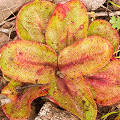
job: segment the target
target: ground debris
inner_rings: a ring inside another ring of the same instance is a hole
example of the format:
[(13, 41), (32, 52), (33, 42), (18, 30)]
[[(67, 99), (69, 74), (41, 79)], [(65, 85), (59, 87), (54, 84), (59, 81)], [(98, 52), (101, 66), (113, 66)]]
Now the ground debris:
[(53, 104), (50, 102), (46, 102), (43, 106), (38, 114), (38, 116), (34, 119), (37, 120), (81, 120), (76, 116), (67, 111), (63, 110), (62, 110), (58, 108)]

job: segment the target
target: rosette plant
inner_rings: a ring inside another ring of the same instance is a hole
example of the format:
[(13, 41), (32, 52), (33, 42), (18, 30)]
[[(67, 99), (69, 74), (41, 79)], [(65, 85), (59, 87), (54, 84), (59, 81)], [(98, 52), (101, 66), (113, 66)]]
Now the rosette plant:
[[(88, 16), (87, 11), (84, 5), (81, 1), (77, 0), (72, 0), (67, 2), (56, 5), (48, 1), (35, 1), (27, 4), (22, 7), (19, 12), (17, 16), (16, 23), (16, 30), (18, 35), (21, 40), (16, 40), (9, 43), (2, 47), (0, 51), (1, 52), (0, 65), (1, 70), (5, 79), (9, 80), (8, 85), (3, 88), (1, 94), (5, 95), (11, 98), (12, 102), (4, 105), (3, 104), (2, 108), (8, 118), (12, 120), (20, 120), (25, 119), (29, 116), (30, 112), (30, 105), (33, 100), (37, 97), (45, 96), (61, 107), (69, 111), (77, 116), (82, 120), (95, 120), (97, 113), (97, 108), (96, 103), (103, 105), (109, 105), (114, 104), (120, 101), (120, 62), (118, 59), (114, 58), (113, 53), (116, 51), (119, 44), (119, 36), (116, 30), (112, 28), (111, 24), (104, 20), (96, 20), (91, 23), (88, 28)], [(21, 88), (21, 92), (16, 91), (16, 88), (20, 90)]]

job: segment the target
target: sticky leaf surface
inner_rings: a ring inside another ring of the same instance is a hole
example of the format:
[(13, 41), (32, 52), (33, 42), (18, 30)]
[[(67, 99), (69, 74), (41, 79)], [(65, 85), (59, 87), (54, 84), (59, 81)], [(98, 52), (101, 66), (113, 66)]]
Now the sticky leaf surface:
[(113, 53), (113, 45), (107, 40), (101, 37), (97, 36), (92, 36), (87, 38), (86, 38), (81, 41), (79, 41), (73, 44), (72, 45), (65, 48), (61, 51), (58, 57), (58, 63), (59, 69), (65, 76), (72, 77), (78, 77), (81, 72), (82, 72), (83, 75), (88, 75), (92, 74), (100, 69), (106, 65), (109, 61)]
[(1, 92), (1, 94), (2, 94), (10, 98), (12, 102), (16, 100), (17, 100), (18, 96), (18, 93), (15, 88), (19, 86), (22, 86), (24, 84), (22, 82), (11, 80), (8, 85), (3, 88)]
[(46, 25), (54, 10), (56, 5), (48, 1), (40, 1), (36, 2), (33, 2), (29, 3), (22, 7), (22, 8), (19, 12), (17, 16), (16, 25), (16, 30), (18, 34), (19, 37), (24, 40), (28, 40), (33, 41), (45, 43), (45, 39), (44, 35), (46, 27)]
[(103, 37), (110, 41), (113, 45), (114, 47), (114, 52), (116, 50), (119, 44), (119, 35), (116, 29), (112, 28), (112, 25), (108, 22), (104, 20), (95, 20), (97, 21), (93, 21), (90, 25), (88, 31), (88, 36), (92, 36), (95, 35)]
[(45, 84), (51, 81), (54, 77), (56, 67), (57, 63), (57, 58), (56, 54), (54, 50), (48, 46), (43, 44), (29, 41), (19, 40), (18, 41), (14, 41), (9, 43), (1, 49), (1, 57), (0, 61), (1, 65), (1, 69), (3, 73), (4, 74), (11, 78), (15, 80), (20, 80), (18, 81), (33, 83), (37, 82), (41, 84)]
[[(5, 95), (6, 95), (12, 99), (12, 103), (9, 103), (2, 106), (2, 108), (6, 115), (10, 120), (24, 120), (29, 117), (30, 113), (30, 105), (33, 100), (38, 97), (43, 96), (48, 94), (48, 92), (45, 86), (43, 87), (36, 87), (38, 86), (30, 88), (24, 90), (23, 93), (18, 93), (16, 92), (16, 88), (17, 86), (21, 86), (20, 84), (22, 83), (18, 82), (17, 82), (13, 80), (2, 90), (2, 94)], [(7, 93), (5, 92), (10, 91)]]
[(95, 100), (96, 100), (96, 102), (102, 105), (110, 105), (120, 101), (120, 73), (119, 75), (120, 71), (120, 61), (118, 60), (113, 60), (97, 73), (95, 75), (86, 77), (87, 82), (88, 82), (91, 87), (92, 92)]
[(49, 90), (49, 95), (56, 101), (57, 101), (60, 106), (76, 115), (82, 120), (95, 120), (97, 112), (96, 109), (96, 105), (92, 97), (92, 95), (90, 91), (88, 86), (84, 80), (84, 79), (82, 76), (78, 78), (69, 79), (63, 78), (65, 79), (57, 78), (55, 79), (57, 80), (52, 81), (51, 88), (50, 92)]
[(81, 39), (86, 37), (87, 36), (88, 18), (87, 12), (85, 7), (82, 2), (81, 2), (78, 0), (72, 0), (67, 2), (58, 4), (53, 13), (51, 18), (49, 20), (46, 31), (46, 41), (48, 45), (55, 49), (58, 53), (65, 47), (71, 44), (76, 41), (81, 40)]

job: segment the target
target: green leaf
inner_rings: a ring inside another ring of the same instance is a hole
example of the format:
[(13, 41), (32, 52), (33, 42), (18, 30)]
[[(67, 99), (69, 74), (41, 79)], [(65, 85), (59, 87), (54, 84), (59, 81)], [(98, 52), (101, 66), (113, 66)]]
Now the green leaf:
[(78, 41), (87, 36), (88, 18), (87, 12), (85, 7), (83, 3), (78, 0), (72, 0), (67, 2), (58, 4), (53, 13), (51, 18), (49, 20), (46, 30), (46, 35), (45, 33), (46, 39), (47, 44), (53, 48), (54, 49), (59, 53), (62, 49), (69, 45), (70, 45), (76, 41)]
[[(108, 22), (104, 20), (96, 20), (94, 21), (90, 24), (90, 25), (88, 29), (88, 36), (92, 36), (95, 35), (100, 36), (107, 39), (108, 40), (112, 43), (114, 47), (114, 50), (115, 52), (118, 47), (119, 43), (119, 35), (116, 29), (112, 28), (112, 25)], [(111, 21), (114, 22), (114, 21), (115, 20)], [(114, 25), (113, 27), (115, 27)]]
[(86, 77), (86, 79), (89, 84), (91, 88), (91, 90), (93, 94), (94, 98), (98, 104), (105, 105), (105, 106), (110, 105), (111, 105), (120, 101), (120, 73), (119, 75), (120, 71), (120, 61), (116, 59), (114, 60), (113, 60), (109, 63), (103, 68), (96, 73), (95, 75)]
[(51, 88), (50, 92), (49, 90), (49, 95), (56, 101), (57, 101), (60, 106), (76, 115), (77, 116), (82, 120), (95, 120), (96, 118), (97, 112), (97, 108), (95, 103), (92, 97), (92, 95), (87, 84), (84, 80), (82, 76), (78, 78), (73, 78), (65, 79), (67, 78), (61, 79), (63, 78), (56, 77), (56, 79), (52, 81)]
[(73, 44), (72, 45), (65, 48), (61, 51), (58, 57), (58, 65), (59, 69), (64, 76), (69, 77), (73, 77), (71, 78), (78, 77), (79, 77), (80, 73), (82, 72), (83, 75), (91, 75), (98, 71), (100, 69), (104, 67), (109, 61), (113, 54), (113, 45), (107, 40), (101, 37), (97, 36), (93, 36), (86, 38), (81, 41), (79, 41)]
[(109, 22), (112, 24), (115, 24), (116, 23), (116, 19), (115, 16), (112, 16)]
[(118, 17), (117, 20), (117, 24), (120, 25), (120, 17)]
[(25, 82), (34, 83), (36, 82), (40, 84), (45, 84), (51, 81), (54, 79), (56, 67), (57, 65), (57, 56), (54, 50), (48, 46), (40, 43), (28, 41), (20, 40), (17, 41), (17, 40), (9, 43), (1, 49), (1, 56), (0, 60), (2, 73), (6, 75), (6, 76), (15, 80), (20, 80), (18, 81)]
[(35, 2), (31, 2), (23, 6), (19, 12), (16, 19), (16, 30), (18, 35), (21, 39), (26, 40), (38, 42), (45, 43), (45, 37), (44, 35), (46, 27), (48, 20), (51, 16), (54, 10), (56, 5), (48, 1), (37, 1), (39, 2), (33, 1)]
[(117, 24), (113, 24), (112, 26), (113, 28), (117, 28), (119, 26)]
[(118, 19), (116, 20), (115, 16), (112, 16), (109, 22), (111, 23), (113, 28), (117, 28), (118, 31), (120, 28), (120, 17), (116, 18)]
[(17, 82), (13, 80), (11, 80), (11, 81), (8, 85), (4, 87), (1, 93), (2, 94), (8, 96), (10, 99), (11, 97), (12, 103), (9, 103), (2, 106), (2, 108), (7, 117), (11, 120), (24, 120), (29, 117), (30, 113), (30, 105), (33, 100), (38, 97), (47, 95), (48, 94), (48, 90), (46, 89), (50, 88), (48, 86), (38, 87), (38, 86), (30, 88), (25, 89), (22, 93), (20, 93), (16, 92), (16, 87), (21, 86), (22, 86), (22, 83), (21, 82)]
[(118, 17), (117, 20), (116, 25), (117, 23), (117, 28), (119, 31), (120, 27), (120, 17)]

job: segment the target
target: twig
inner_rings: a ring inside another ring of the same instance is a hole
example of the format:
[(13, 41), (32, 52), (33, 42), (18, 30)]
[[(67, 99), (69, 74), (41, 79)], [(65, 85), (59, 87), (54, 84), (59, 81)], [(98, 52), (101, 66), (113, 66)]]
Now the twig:
[(4, 25), (5, 23), (10, 21), (16, 19), (16, 16), (13, 17), (0, 23), (0, 26)]
[(12, 26), (12, 28), (10, 30), (8, 38), (8, 41), (10, 41), (10, 36), (13, 30), (14, 26)]
[(102, 7), (111, 12), (113, 12), (111, 10), (106, 7), (102, 5), (100, 6)]
[[(97, 12), (99, 13), (95, 13), (95, 17), (106, 16), (108, 16), (108, 13), (106, 12)], [(115, 11), (117, 12), (113, 12), (109, 13), (109, 16), (120, 15), (120, 11)], [(90, 17), (92, 17), (94, 16), (89, 14)]]
[(34, 84), (36, 85), (32, 85), (21, 87), (16, 87), (16, 90), (19, 90), (28, 88), (38, 86), (43, 86), (43, 84)]
[(34, 87), (39, 86), (40, 87), (49, 85), (49, 83), (45, 84), (44, 85), (42, 84), (37, 84), (26, 86), (20, 87), (16, 87), (16, 91), (19, 92), (23, 92), (24, 89)]

